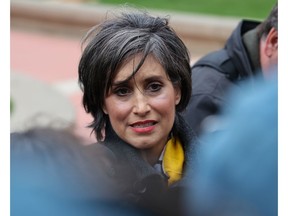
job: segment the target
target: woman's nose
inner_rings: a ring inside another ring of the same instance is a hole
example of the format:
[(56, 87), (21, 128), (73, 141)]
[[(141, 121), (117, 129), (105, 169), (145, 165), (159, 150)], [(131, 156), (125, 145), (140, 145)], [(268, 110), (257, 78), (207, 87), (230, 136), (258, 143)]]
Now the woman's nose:
[(133, 110), (134, 114), (136, 114), (142, 116), (146, 115), (151, 109), (149, 104), (149, 100), (147, 96), (145, 93), (138, 91), (134, 94), (134, 101)]

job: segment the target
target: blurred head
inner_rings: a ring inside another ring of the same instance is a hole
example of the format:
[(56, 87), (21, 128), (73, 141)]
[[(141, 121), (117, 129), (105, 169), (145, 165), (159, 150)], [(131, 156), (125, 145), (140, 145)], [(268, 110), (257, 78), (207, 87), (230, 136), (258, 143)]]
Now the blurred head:
[(274, 71), (270, 69), (274, 68), (273, 67), (277, 66), (278, 62), (278, 5), (277, 2), (275, 6), (274, 6), (266, 20), (265, 20), (259, 25), (258, 30), (258, 35), (260, 39), (260, 61), (262, 70), (265, 77), (269, 77), (269, 72)]
[(241, 89), (234, 89), (228, 101), (229, 106), (225, 107), (218, 130), (214, 132), (204, 134), (201, 138), (202, 144), (198, 146), (197, 153), (197, 160), (193, 169), (191, 172), (194, 177), (190, 182), (192, 190), (188, 192), (188, 197), (187, 201), (188, 207), (192, 206), (191, 211), (195, 211), (201, 216), (215, 216), (219, 215), (224, 216), (232, 215), (247, 216), (264, 216), (277, 215), (278, 195), (278, 138), (277, 91), (277, 80), (274, 75), (273, 79), (265, 80), (259, 79), (252, 88), (248, 82)]
[[(167, 126), (165, 134), (171, 126), (171, 121), (176, 111), (181, 111), (186, 107), (190, 97), (191, 92), (190, 61), (187, 49), (182, 41), (168, 25), (168, 20), (160, 17), (153, 17), (144, 12), (130, 13), (124, 13), (113, 19), (107, 20), (90, 31), (84, 40), (87, 44), (80, 61), (78, 70), (79, 74), (79, 81), (83, 91), (83, 104), (86, 111), (92, 114), (94, 120), (91, 126), (95, 132), (98, 140), (103, 138), (101, 131), (110, 119), (113, 129), (121, 136), (120, 132), (116, 130), (115, 123), (121, 119), (114, 118), (111, 107), (116, 109), (117, 103), (111, 103), (111, 96), (121, 94), (120, 98), (128, 93), (135, 95), (136, 90), (142, 92), (142, 96), (138, 95), (133, 106), (142, 106), (144, 101), (147, 101), (147, 90), (151, 92), (163, 90), (170, 95), (161, 101), (160, 108), (164, 104), (174, 107), (169, 107), (174, 113), (168, 113), (158, 117), (168, 119)], [(162, 79), (169, 82), (169, 88), (167, 92), (166, 88), (162, 88), (160, 80), (154, 79), (161, 74)], [(120, 80), (122, 85), (121, 89), (115, 95), (115, 86)], [(148, 70), (149, 76), (144, 87), (142, 81)], [(146, 120), (142, 113), (142, 117), (136, 120)], [(123, 99), (122, 105), (126, 104)], [(134, 120), (129, 123), (135, 123)]]
[(108, 207), (101, 206), (99, 200), (105, 203), (105, 198), (113, 195), (108, 193), (105, 188), (104, 180), (101, 175), (97, 159), (97, 151), (94, 152), (94, 157), (84, 149), (86, 148), (77, 137), (66, 131), (44, 128), (40, 128), (22, 132), (12, 133), (10, 137), (11, 143), (10, 154), (10, 167), (11, 211), (11, 215), (17, 216), (20, 215), (60, 215), (96, 215), (99, 213), (107, 211)]

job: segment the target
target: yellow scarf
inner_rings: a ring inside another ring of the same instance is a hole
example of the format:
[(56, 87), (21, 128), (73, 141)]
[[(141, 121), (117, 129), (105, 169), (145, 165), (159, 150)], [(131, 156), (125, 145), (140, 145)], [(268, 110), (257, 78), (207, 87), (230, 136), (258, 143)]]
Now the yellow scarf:
[(169, 176), (168, 183), (170, 185), (175, 182), (181, 179), (182, 178), (184, 161), (184, 151), (181, 143), (179, 139), (173, 137), (167, 142), (163, 158), (163, 164), (162, 164), (165, 174)]

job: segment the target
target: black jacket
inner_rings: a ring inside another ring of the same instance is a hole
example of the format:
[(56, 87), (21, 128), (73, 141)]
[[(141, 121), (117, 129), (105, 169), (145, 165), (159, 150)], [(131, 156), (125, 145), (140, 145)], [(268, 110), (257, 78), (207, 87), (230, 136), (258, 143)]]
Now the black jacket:
[(191, 167), (193, 163), (197, 139), (187, 124), (179, 114), (176, 114), (175, 122), (173, 127), (173, 131), (180, 140), (183, 146), (185, 154), (184, 177), (179, 181), (168, 187), (168, 182), (166, 178), (152, 167), (148, 162), (144, 161), (140, 155), (139, 150), (121, 140), (116, 134), (109, 123), (106, 126), (106, 136), (104, 141), (90, 146), (90, 148), (98, 148), (100, 152), (105, 152), (102, 155), (108, 164), (106, 162), (105, 169), (106, 173), (114, 182), (113, 188), (116, 188), (118, 194), (119, 192), (124, 200), (147, 209), (156, 215), (183, 215), (180, 211), (185, 210), (183, 209), (182, 194), (183, 190), (186, 186), (185, 182), (188, 177), (189, 179), (188, 171), (192, 169)]
[(207, 116), (219, 114), (224, 103), (226, 95), (231, 87), (235, 86), (240, 81), (250, 77), (253, 84), (253, 78), (257, 71), (259, 71), (258, 64), (254, 65), (251, 56), (259, 58), (259, 40), (255, 33), (252, 46), (250, 42), (245, 44), (243, 39), (243, 35), (248, 32), (256, 29), (260, 22), (244, 20), (240, 22), (227, 41), (223, 49), (210, 53), (203, 57), (192, 66), (192, 95), (188, 106), (183, 115), (185, 119), (195, 132), (199, 135), (203, 129), (203, 121)]

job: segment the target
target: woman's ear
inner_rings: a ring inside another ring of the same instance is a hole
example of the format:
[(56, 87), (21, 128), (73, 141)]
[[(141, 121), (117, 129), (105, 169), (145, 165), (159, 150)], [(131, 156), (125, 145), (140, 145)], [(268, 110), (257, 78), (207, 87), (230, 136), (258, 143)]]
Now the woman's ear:
[(181, 91), (179, 87), (176, 87), (175, 90), (175, 105), (178, 105), (181, 99)]
[(107, 115), (108, 113), (105, 105), (105, 103), (102, 107), (103, 112)]

